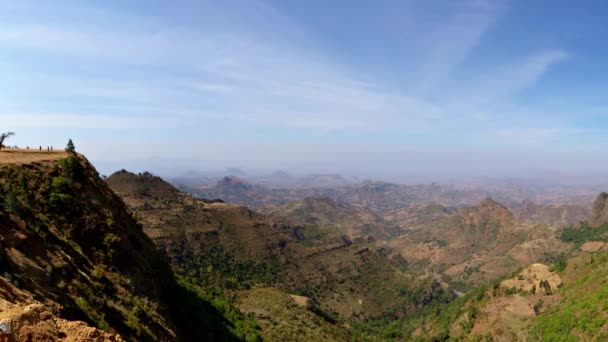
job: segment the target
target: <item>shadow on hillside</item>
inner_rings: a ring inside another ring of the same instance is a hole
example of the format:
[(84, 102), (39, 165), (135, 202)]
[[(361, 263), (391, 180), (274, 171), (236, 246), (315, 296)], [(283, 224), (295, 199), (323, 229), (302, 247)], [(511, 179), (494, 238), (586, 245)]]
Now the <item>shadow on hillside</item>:
[[(171, 315), (179, 325), (179, 333), (184, 339), (184, 341), (239, 341), (240, 339), (230, 330), (234, 328), (232, 323), (225, 318), (218, 310), (207, 301), (201, 298), (196, 292), (181, 285), (179, 285), (174, 293), (170, 294), (168, 298), (171, 304)], [(179, 307), (175, 305), (177, 303), (182, 304)]]

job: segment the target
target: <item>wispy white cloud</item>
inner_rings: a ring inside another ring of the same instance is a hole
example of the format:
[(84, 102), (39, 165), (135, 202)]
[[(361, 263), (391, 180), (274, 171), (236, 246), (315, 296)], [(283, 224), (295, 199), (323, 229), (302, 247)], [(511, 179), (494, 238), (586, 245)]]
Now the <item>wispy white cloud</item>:
[[(0, 29), (0, 48), (23, 52), (62, 66), (57, 70), (41, 70), (17, 59), (4, 67), (0, 63), (0, 89), (7, 90), (1, 95), (0, 112), (8, 119), (9, 108), (16, 117), (7, 123), (27, 127), (43, 122), (50, 127), (144, 128), (159, 125), (173, 125), (180, 120), (193, 125), (203, 125), (206, 118), (233, 120), (247, 125), (316, 131), (431, 133), (439, 135), (455, 126), (464, 126), (503, 115), (505, 111), (494, 111), (495, 106), (508, 106), (508, 99), (519, 91), (532, 86), (556, 63), (564, 60), (568, 55), (563, 50), (548, 50), (515, 61), (510, 65), (491, 68), (480, 77), (464, 84), (450, 84), (450, 77), (453, 71), (466, 60), (506, 9), (506, 1), (470, 1), (447, 4), (446, 10), (424, 9), (420, 14), (421, 20), (402, 27), (408, 37), (420, 36), (410, 44), (421, 63), (410, 70), (421, 77), (406, 77), (402, 87), (390, 85), (378, 76), (349, 66), (335, 58), (302, 32), (306, 31), (278, 9), (264, 2), (242, 3), (244, 13), (256, 13), (246, 21), (220, 16), (213, 19), (213, 26), (167, 27), (161, 25), (154, 27), (147, 18), (143, 30), (134, 25), (143, 19), (124, 15), (116, 27), (70, 27), (56, 22), (3, 25)], [(52, 108), (49, 115), (28, 109), (27, 102), (34, 98), (60, 102), (67, 108)], [(159, 120), (153, 122), (125, 113), (150, 113)], [(445, 95), (438, 96), (434, 93), (439, 85), (450, 87)], [(272, 26), (271, 20), (281, 30), (261, 31), (258, 26)], [(203, 23), (207, 12), (201, 11)], [(111, 111), (110, 115), (100, 114), (105, 110)], [(420, 91), (408, 92), (403, 89), (416, 89)], [(78, 112), (69, 106), (81, 108)]]
[[(40, 94), (50, 96), (87, 96), (108, 98), (133, 104), (146, 104), (185, 101), (194, 106), (221, 106), (227, 115), (253, 115), (251, 108), (263, 107), (265, 115), (258, 122), (310, 129), (335, 129), (355, 127), (366, 129), (370, 121), (385, 122), (395, 115), (409, 116), (414, 114), (418, 117), (433, 114), (432, 107), (404, 95), (395, 95), (358, 78), (350, 72), (328, 62), (317, 54), (258, 43), (246, 37), (231, 38), (228, 34), (219, 45), (219, 39), (200, 39), (182, 35), (161, 34), (167, 38), (143, 37), (137, 34), (104, 32), (74, 32), (53, 28), (20, 29), (0, 30), (0, 44), (33, 48), (43, 52), (111, 62), (140, 63), (155, 63), (159, 66), (169, 62), (174, 67), (186, 68), (192, 75), (170, 79), (160, 76), (146, 76), (146, 80), (135, 80), (123, 77), (116, 80), (82, 77), (53, 77), (34, 75), (36, 82), (26, 76), (14, 81), (13, 86), (20, 84), (27, 95)], [(199, 92), (228, 95), (239, 100), (221, 98), (189, 96), (178, 91), (188, 87)], [(189, 61), (179, 64), (187, 54)], [(190, 51), (176, 47), (193, 47)], [(161, 58), (162, 54), (175, 54)]]
[(455, 2), (450, 6), (445, 6), (452, 10), (454, 14), (446, 16), (429, 16), (425, 24), (426, 28), (430, 28), (428, 35), (423, 35), (426, 45), (426, 60), (422, 67), (424, 77), (419, 87), (421, 91), (429, 91), (440, 82), (445, 81), (456, 67), (466, 60), (470, 53), (480, 42), (484, 35), (505, 11), (505, 1), (483, 1), (474, 0), (470, 1)]
[[(517, 130), (521, 127), (523, 122), (528, 122), (530, 118), (543, 122), (548, 128), (555, 125), (551, 118), (551, 113), (545, 113), (518, 105), (514, 98), (527, 89), (534, 87), (540, 80), (553, 66), (568, 59), (568, 54), (562, 50), (547, 50), (538, 52), (506, 65), (496, 66), (492, 69), (484, 71), (466, 81), (462, 81), (454, 85), (449, 95), (443, 98), (443, 104), (447, 110), (458, 116), (460, 120), (470, 119), (478, 123), (483, 123), (493, 126), (501, 126), (509, 128), (513, 125), (513, 130)], [(539, 121), (533, 124), (538, 125)]]
[(496, 69), (483, 74), (474, 81), (470, 86), (475, 94), (479, 94), (478, 99), (479, 102), (491, 102), (503, 99), (535, 85), (544, 74), (554, 65), (560, 62), (567, 60), (568, 56), (567, 52), (560, 50), (546, 50), (531, 55), (520, 61), (515, 62), (510, 65), (500, 66)]

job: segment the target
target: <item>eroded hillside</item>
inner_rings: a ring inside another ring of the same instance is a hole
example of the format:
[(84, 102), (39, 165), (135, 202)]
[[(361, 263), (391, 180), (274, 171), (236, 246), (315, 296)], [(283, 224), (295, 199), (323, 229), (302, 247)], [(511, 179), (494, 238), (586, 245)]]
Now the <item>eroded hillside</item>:
[[(247, 310), (253, 313), (252, 303), (264, 303), (253, 299), (257, 292), (249, 290), (261, 287), (272, 287), (285, 293), (298, 294), (309, 299), (309, 310), (334, 325), (337, 332), (341, 331), (341, 324), (379, 316), (406, 317), (430, 302), (450, 300), (452, 295), (430, 277), (417, 275), (409, 271), (409, 265), (387, 246), (372, 237), (351, 239), (345, 230), (334, 224), (299, 224), (286, 218), (278, 218), (253, 212), (244, 207), (215, 201), (202, 201), (175, 190), (163, 191), (163, 195), (153, 195), (146, 189), (163, 180), (148, 174), (134, 174), (126, 172), (118, 172), (107, 179), (108, 184), (121, 195), (144, 224), (144, 229), (169, 256), (176, 270), (209, 293), (220, 289), (236, 296), (235, 304), (240, 297), (247, 298)], [(323, 206), (333, 207), (335, 203), (324, 202)]]
[[(608, 317), (605, 312), (608, 305), (605, 285), (607, 273), (606, 261), (608, 257), (608, 223), (592, 226), (585, 222), (555, 230), (555, 237), (567, 247), (561, 255), (550, 260), (550, 264), (534, 263), (509, 274), (505, 274), (479, 288), (471, 290), (464, 296), (448, 304), (431, 305), (419, 311), (407, 320), (378, 322), (362, 326), (370, 338), (383, 337), (418, 341), (441, 340), (485, 341), (601, 341), (607, 339)], [(602, 193), (595, 203), (601, 203), (605, 197)], [(589, 219), (598, 217), (596, 210)]]
[(428, 308), (409, 320), (389, 323), (375, 330), (373, 335), (393, 336), (418, 341), (441, 340), (486, 341), (604, 341), (608, 336), (608, 316), (605, 309), (608, 304), (605, 281), (607, 275), (606, 260), (608, 260), (605, 244), (601, 243), (591, 250), (584, 248), (575, 250), (570, 257), (552, 266), (541, 264), (534, 264), (472, 292), (447, 305)]
[[(302, 316), (313, 327), (308, 336), (322, 336), (330, 331), (336, 332), (330, 339), (344, 339), (344, 324), (363, 328), (349, 332), (351, 337), (366, 338), (370, 326), (403, 324), (430, 307), (440, 307), (455, 298), (454, 293), (465, 296), (459, 303), (477, 293), (474, 289), (529, 265), (541, 262), (553, 264), (574, 247), (552, 223), (570, 222), (583, 214), (577, 207), (524, 204), (516, 216), (504, 205), (488, 198), (474, 206), (457, 208), (437, 204), (413, 205), (388, 211), (382, 217), (365, 206), (354, 206), (325, 197), (308, 198), (265, 208), (266, 215), (217, 200), (198, 200), (170, 186), (151, 174), (133, 174), (123, 171), (108, 178), (108, 182), (125, 200), (144, 224), (144, 229), (171, 258), (174, 268), (209, 293), (215, 291), (229, 293), (235, 306), (254, 315), (262, 328), (261, 336), (278, 338), (276, 327), (292, 322), (296, 310), (307, 310)], [(524, 312), (523, 321), (540, 299), (539, 294), (529, 300), (501, 300), (487, 310)], [(503, 322), (515, 319), (487, 313), (484, 324), (479, 323), (471, 336), (493, 334), (479, 327), (490, 325), (516, 332), (517, 326), (502, 326)], [(470, 335), (450, 328), (447, 335)], [(273, 302), (291, 303), (281, 310)], [(512, 288), (500, 285), (504, 293), (511, 293)], [(240, 181), (241, 190), (247, 190), (250, 185)], [(236, 186), (229, 178), (224, 186)], [(297, 301), (305, 301), (304, 307), (298, 306)], [(459, 326), (470, 321), (462, 318)]]
[(401, 218), (401, 227), (409, 233), (389, 241), (389, 245), (403, 256), (406, 260), (423, 264), (426, 271), (437, 275), (442, 280), (465, 292), (472, 286), (479, 285), (532, 263), (554, 258), (567, 251), (570, 245), (559, 240), (556, 236), (557, 229), (553, 226), (532, 224), (519, 222), (505, 206), (489, 198), (477, 205), (456, 210), (435, 205), (420, 207), (421, 215), (413, 213)]

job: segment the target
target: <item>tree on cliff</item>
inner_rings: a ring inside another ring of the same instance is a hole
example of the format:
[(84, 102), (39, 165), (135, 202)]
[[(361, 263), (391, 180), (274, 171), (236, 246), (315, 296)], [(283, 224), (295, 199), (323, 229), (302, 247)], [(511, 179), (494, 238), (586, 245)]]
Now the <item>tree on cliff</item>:
[(67, 152), (71, 154), (75, 154), (76, 153), (74, 144), (72, 140), (73, 139), (69, 139), (66, 149), (66, 153)]
[(13, 132), (6, 132), (1, 134), (0, 135), (0, 151), (4, 146), (4, 142), (10, 137), (15, 135), (15, 133)]

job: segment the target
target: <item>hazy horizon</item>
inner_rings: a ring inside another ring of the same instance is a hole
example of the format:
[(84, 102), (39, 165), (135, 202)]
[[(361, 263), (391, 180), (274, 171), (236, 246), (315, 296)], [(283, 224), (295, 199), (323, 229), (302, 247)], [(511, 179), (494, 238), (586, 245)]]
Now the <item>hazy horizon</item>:
[(608, 161), (601, 157), (607, 149), (608, 70), (604, 67), (608, 49), (601, 44), (608, 30), (603, 14), (608, 9), (602, 1), (580, 6), (565, 2), (506, 0), (336, 2), (255, 0), (152, 2), (0, 1), (0, 74), (3, 86), (0, 95), (0, 118), (3, 130), (18, 133), (6, 143), (13, 145), (63, 148), (70, 137), (104, 175), (123, 168), (138, 171), (146, 170), (165, 176), (178, 176), (188, 171), (214, 172), (234, 167), (259, 176), (281, 170), (298, 175), (317, 173), (338, 173), (346, 176), (409, 183), (433, 182), (450, 183), (486, 179), (529, 179), (569, 184), (598, 184), (608, 171)]
[[(231, 175), (228, 169), (239, 169), (245, 173), (244, 178), (266, 176), (281, 170), (293, 176), (303, 176), (317, 174), (338, 174), (348, 178), (366, 179), (408, 184), (438, 182), (444, 184), (459, 184), (489, 180), (502, 181), (513, 179), (538, 183), (555, 184), (559, 183), (585, 185), (606, 184), (606, 173), (586, 166), (591, 157), (581, 156), (572, 156), (567, 167), (559, 167), (560, 159), (544, 156), (540, 158), (530, 153), (518, 155), (520, 162), (512, 165), (510, 158), (487, 151), (483, 154), (479, 151), (463, 151), (457, 154), (444, 151), (426, 149), (422, 154), (417, 149), (409, 148), (394, 150), (387, 148), (381, 149), (382, 153), (389, 151), (386, 155), (374, 155), (375, 148), (371, 146), (361, 146), (350, 151), (345, 149), (339, 152), (342, 158), (334, 159), (335, 151), (341, 146), (324, 146), (314, 150), (308, 146), (300, 153), (295, 153), (288, 158), (279, 153), (272, 153), (272, 146), (259, 147), (267, 152), (262, 160), (242, 146), (232, 148), (210, 148), (206, 150), (204, 145), (187, 153), (176, 154), (172, 159), (160, 153), (155, 157), (142, 159), (126, 156), (112, 160), (95, 159), (94, 154), (88, 154), (101, 173), (110, 174), (121, 169), (125, 169), (136, 172), (148, 171), (166, 177), (177, 177), (192, 173), (218, 177)], [(197, 154), (203, 154), (198, 158), (192, 156)], [(387, 168), (391, 164), (395, 166)]]

